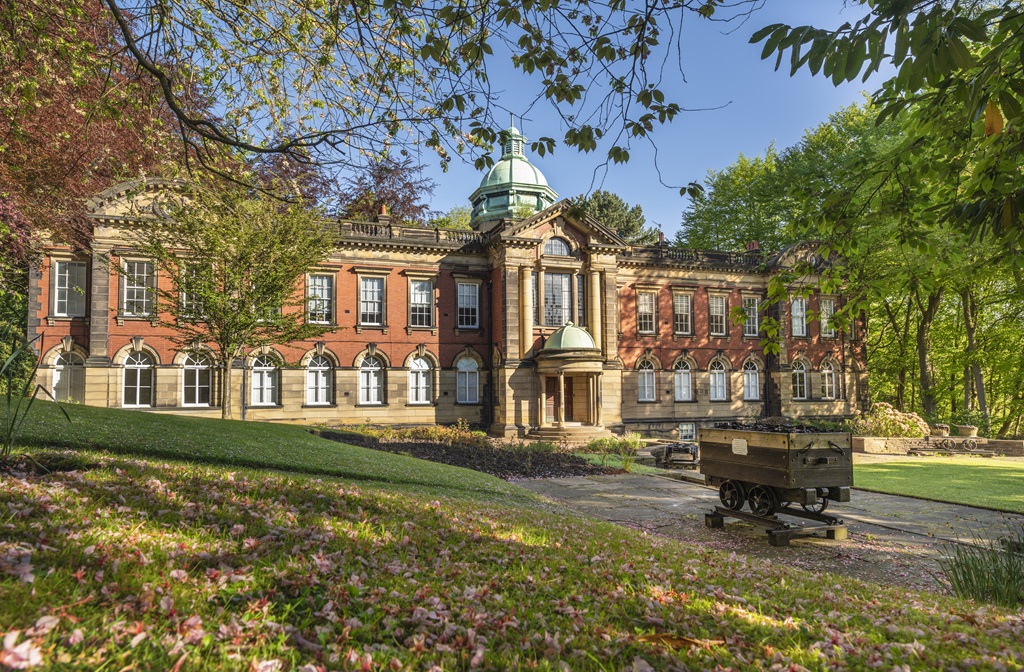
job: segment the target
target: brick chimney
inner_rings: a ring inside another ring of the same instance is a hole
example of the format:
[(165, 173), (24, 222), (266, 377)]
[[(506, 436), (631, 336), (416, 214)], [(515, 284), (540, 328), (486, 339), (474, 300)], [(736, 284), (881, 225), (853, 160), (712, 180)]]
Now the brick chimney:
[(386, 204), (381, 204), (379, 208), (379, 212), (375, 219), (376, 222), (383, 224), (389, 224), (391, 219), (390, 215), (388, 213)]
[(759, 251), (759, 241), (751, 241), (746, 244), (746, 250), (748, 253), (755, 252)]

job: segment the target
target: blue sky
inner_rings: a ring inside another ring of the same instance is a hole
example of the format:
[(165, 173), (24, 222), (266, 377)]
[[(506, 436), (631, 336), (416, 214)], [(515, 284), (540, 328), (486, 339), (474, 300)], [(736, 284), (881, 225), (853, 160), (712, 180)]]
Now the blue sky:
[[(632, 204), (641, 204), (649, 225), (660, 225), (668, 239), (674, 237), (688, 199), (679, 195), (678, 188), (660, 186), (658, 170), (666, 184), (684, 185), (691, 180), (702, 181), (709, 169), (723, 169), (741, 154), (756, 156), (773, 142), (781, 149), (797, 142), (805, 130), (827, 120), (829, 114), (849, 104), (863, 101), (862, 91), (873, 92), (891, 72), (885, 68), (865, 83), (858, 81), (834, 87), (828, 79), (802, 72), (791, 78), (786, 67), (776, 73), (773, 60), (760, 61), (761, 45), (747, 44), (751, 33), (771, 23), (836, 27), (847, 21), (852, 23), (865, 14), (863, 5), (845, 6), (844, 0), (769, 0), (738, 29), (733, 24), (710, 23), (690, 14), (683, 25), (682, 40), (683, 81), (675, 69), (668, 69), (664, 87), (668, 98), (687, 108), (701, 108), (706, 111), (685, 112), (669, 125), (656, 129), (657, 165), (650, 145), (634, 143), (629, 163), (598, 170), (604, 156), (581, 153), (559, 146), (553, 156), (530, 157), (559, 196), (572, 196), (599, 188), (615, 192)], [(471, 166), (453, 161), (447, 173), (442, 173), (424, 152), (427, 174), (438, 183), (431, 205), (442, 212), (456, 205), (468, 205), (468, 197), (483, 176)], [(531, 139), (543, 136), (561, 138), (565, 131), (557, 118), (539, 103), (519, 127)], [(515, 102), (534, 89), (536, 82), (518, 80), (505, 83), (501, 104), (515, 110)]]

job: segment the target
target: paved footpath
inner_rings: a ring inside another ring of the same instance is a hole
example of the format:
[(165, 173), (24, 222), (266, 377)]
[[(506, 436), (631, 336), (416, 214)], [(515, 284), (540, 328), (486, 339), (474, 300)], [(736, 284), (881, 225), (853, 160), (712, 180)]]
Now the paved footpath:
[(762, 527), (729, 519), (724, 529), (705, 528), (704, 513), (719, 504), (717, 489), (659, 476), (624, 474), (619, 475), (523, 481), (519, 485), (557, 501), (583, 515), (679, 539), (701, 546), (779, 560), (812, 571), (835, 572), (867, 580), (930, 590), (942, 589), (937, 560), (950, 543), (993, 540), (1024, 525), (1024, 515), (1002, 513), (959, 505), (853, 490), (850, 503), (830, 503), (828, 513), (845, 519), (850, 533), (846, 541), (827, 540), (822, 537), (794, 538), (789, 547), (770, 547)]

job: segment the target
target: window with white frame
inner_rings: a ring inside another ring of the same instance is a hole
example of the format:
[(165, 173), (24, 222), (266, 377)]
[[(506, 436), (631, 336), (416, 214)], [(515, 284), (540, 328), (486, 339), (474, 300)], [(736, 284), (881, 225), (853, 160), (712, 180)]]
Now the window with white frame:
[(696, 426), (694, 422), (683, 422), (678, 425), (679, 437), (679, 441), (696, 441)]
[(656, 387), (655, 383), (656, 375), (654, 364), (648, 360), (642, 360), (637, 367), (638, 393), (638, 402), (656, 402)]
[(210, 360), (205, 356), (197, 354), (189, 354), (185, 356), (183, 367), (183, 388), (182, 405), (187, 406), (209, 406), (211, 402), (211, 384), (212, 380)]
[(378, 356), (365, 356), (360, 364), (359, 371), (359, 404), (376, 405), (384, 403), (384, 377), (385, 367), (383, 362)]
[(122, 312), (125, 316), (138, 316), (150, 317), (153, 310), (154, 271), (152, 262), (128, 260), (124, 264)]
[(709, 367), (709, 397), (711, 401), (723, 401), (727, 400), (727, 378), (726, 369), (723, 363), (719, 361), (713, 361)]
[(725, 296), (721, 295), (711, 295), (708, 297), (709, 305), (709, 333), (713, 336), (725, 336), (727, 333), (727, 301)]
[(544, 280), (544, 325), (549, 326), (563, 327), (571, 318), (571, 287), (572, 275), (563, 273), (546, 273)]
[(586, 279), (583, 273), (577, 275), (577, 317), (575, 321), (576, 326), (584, 327), (587, 325), (586, 310), (587, 301), (586, 296)]
[(327, 356), (317, 355), (310, 359), (307, 365), (307, 388), (306, 405), (330, 405), (333, 401), (333, 387), (334, 369), (333, 364)]
[(410, 362), (409, 369), (409, 404), (428, 404), (432, 402), (432, 383), (433, 373), (431, 363), (426, 357), (416, 357)]
[(743, 367), (744, 400), (758, 400), (760, 397), (760, 373), (759, 368), (756, 362), (750, 360), (745, 363)]
[(59, 355), (54, 364), (53, 393), (55, 400), (59, 402), (66, 402), (81, 403), (84, 399), (84, 359), (76, 353), (69, 352)]
[(690, 335), (693, 333), (692, 326), (692, 294), (676, 292), (673, 296), (673, 310), (674, 334)]
[(410, 282), (410, 306), (409, 311), (410, 327), (434, 327), (434, 299), (433, 280), (413, 279)]
[(819, 319), (821, 336), (827, 338), (835, 338), (837, 333), (832, 321), (835, 314), (835, 301), (831, 298), (822, 298), (820, 301)]
[(276, 360), (271, 355), (259, 355), (253, 360), (252, 369), (252, 380), (250, 405), (257, 406), (277, 405), (278, 401), (279, 381), (279, 371)]
[(792, 366), (792, 399), (803, 400), (807, 398), (807, 370), (805, 365), (801, 362), (795, 362)]
[(747, 337), (757, 337), (759, 332), (759, 301), (757, 298), (749, 297), (743, 299), (743, 305), (746, 318), (743, 329), (743, 335)]
[(126, 358), (124, 368), (123, 393), (123, 406), (128, 407), (146, 407), (154, 405), (153, 392), (154, 365), (151, 357), (143, 352), (132, 352)]
[(655, 333), (656, 311), (656, 294), (653, 292), (642, 291), (637, 293), (637, 329), (638, 333)]
[(307, 293), (307, 321), (315, 324), (331, 324), (334, 320), (334, 276), (323, 274), (309, 275)]
[(567, 256), (571, 256), (571, 248), (569, 244), (565, 239), (557, 237), (552, 237), (545, 242), (544, 251), (544, 255)]
[(86, 315), (86, 296), (85, 289), (87, 285), (86, 271), (88, 266), (83, 262), (55, 261), (55, 279), (53, 312), (56, 317), (77, 317)]
[(822, 398), (831, 400), (836, 398), (836, 373), (834, 365), (829, 362), (824, 362), (821, 366), (820, 370), (821, 380), (821, 388)]
[(197, 318), (202, 316), (204, 312), (204, 303), (198, 298), (200, 292), (203, 279), (200, 274), (202, 270), (198, 264), (183, 262), (180, 276), (181, 304), (181, 316), (187, 318)]
[(793, 298), (791, 302), (791, 335), (795, 337), (803, 337), (807, 336), (806, 319), (806, 298)]
[(479, 328), (479, 283), (463, 283), (461, 282), (457, 284), (457, 328)]
[(360, 277), (360, 302), (359, 325), (364, 326), (384, 326), (384, 299), (385, 277)]
[(674, 375), (675, 401), (692, 401), (693, 397), (692, 386), (692, 372), (690, 364), (684, 360), (680, 360), (675, 366)]
[(479, 403), (479, 368), (477, 363), (472, 357), (463, 357), (456, 363), (457, 381), (457, 403), (472, 404)]

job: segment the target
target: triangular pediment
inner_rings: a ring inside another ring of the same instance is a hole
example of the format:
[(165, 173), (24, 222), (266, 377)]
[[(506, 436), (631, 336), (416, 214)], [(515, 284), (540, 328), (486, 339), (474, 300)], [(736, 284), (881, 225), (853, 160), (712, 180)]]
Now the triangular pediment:
[(539, 239), (539, 234), (552, 228), (562, 234), (588, 246), (597, 245), (625, 249), (629, 245), (611, 229), (592, 217), (583, 215), (573, 200), (563, 199), (551, 206), (523, 220), (502, 222), (496, 233), (502, 239)]
[(164, 217), (163, 205), (170, 198), (178, 195), (185, 183), (179, 180), (156, 178), (141, 178), (120, 183), (98, 194), (86, 202), (87, 208), (92, 216), (99, 219), (110, 218), (149, 219)]

